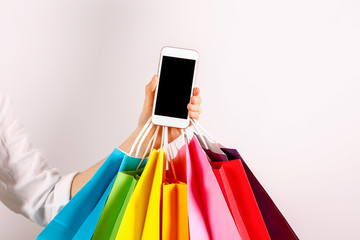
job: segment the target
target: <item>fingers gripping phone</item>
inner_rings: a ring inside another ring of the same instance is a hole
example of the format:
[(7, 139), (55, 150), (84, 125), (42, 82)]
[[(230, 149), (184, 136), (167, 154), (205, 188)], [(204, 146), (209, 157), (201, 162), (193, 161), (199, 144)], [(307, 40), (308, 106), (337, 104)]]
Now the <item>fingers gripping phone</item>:
[(187, 107), (188, 104), (192, 95), (193, 87), (196, 73), (198, 58), (198, 52), (192, 50), (169, 47), (164, 47), (161, 51), (161, 55), (159, 64), (158, 75), (159, 80), (155, 95), (152, 117), (152, 122), (157, 125), (180, 128), (186, 128), (189, 124), (189, 119)]

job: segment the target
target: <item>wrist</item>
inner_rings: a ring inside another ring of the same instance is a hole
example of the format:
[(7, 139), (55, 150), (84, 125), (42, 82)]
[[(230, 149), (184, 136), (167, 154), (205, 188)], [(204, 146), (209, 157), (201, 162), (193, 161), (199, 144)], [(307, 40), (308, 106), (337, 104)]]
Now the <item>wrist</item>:
[(134, 142), (136, 138), (139, 134), (141, 130), (141, 128), (137, 127), (132, 133), (118, 148), (125, 153), (129, 154), (129, 153)]

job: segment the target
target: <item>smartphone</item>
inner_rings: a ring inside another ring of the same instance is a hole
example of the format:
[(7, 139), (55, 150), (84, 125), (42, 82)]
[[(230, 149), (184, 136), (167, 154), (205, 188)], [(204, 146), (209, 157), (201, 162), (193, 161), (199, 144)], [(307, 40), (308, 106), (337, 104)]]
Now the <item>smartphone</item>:
[(198, 51), (193, 50), (169, 47), (164, 47), (161, 51), (158, 72), (158, 78), (159, 80), (155, 95), (152, 116), (152, 122), (157, 125), (179, 128), (186, 128), (189, 124), (189, 120), (187, 106), (190, 101), (192, 94), (196, 73), (198, 58)]

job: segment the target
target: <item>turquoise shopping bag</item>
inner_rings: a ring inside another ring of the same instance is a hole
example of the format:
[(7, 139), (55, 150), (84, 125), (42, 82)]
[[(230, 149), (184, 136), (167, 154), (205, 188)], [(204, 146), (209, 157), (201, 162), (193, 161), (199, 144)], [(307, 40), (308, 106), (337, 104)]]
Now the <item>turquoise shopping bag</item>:
[(72, 239), (87, 219), (92, 213), (97, 204), (107, 198), (106, 193), (107, 195), (110, 190), (114, 179), (120, 167), (125, 155), (122, 151), (116, 148), (109, 156), (90, 180), (71, 200), (55, 217), (39, 235), (36, 239), (41, 240), (46, 240), (50, 239), (55, 240), (61, 240)]

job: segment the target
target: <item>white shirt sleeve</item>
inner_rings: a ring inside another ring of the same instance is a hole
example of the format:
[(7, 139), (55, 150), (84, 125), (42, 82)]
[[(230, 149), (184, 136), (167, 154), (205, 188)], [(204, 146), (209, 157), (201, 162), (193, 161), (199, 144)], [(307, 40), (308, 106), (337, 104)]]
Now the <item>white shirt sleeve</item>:
[(41, 150), (32, 146), (28, 135), (19, 121), (16, 116), (13, 108), (8, 97), (5, 96), (0, 93), (0, 200), (9, 208), (15, 212), (21, 214), (42, 226), (46, 226), (67, 203), (70, 199), (70, 190), (73, 179), (77, 172), (62, 176), (56, 168), (51, 167), (45, 159)]

